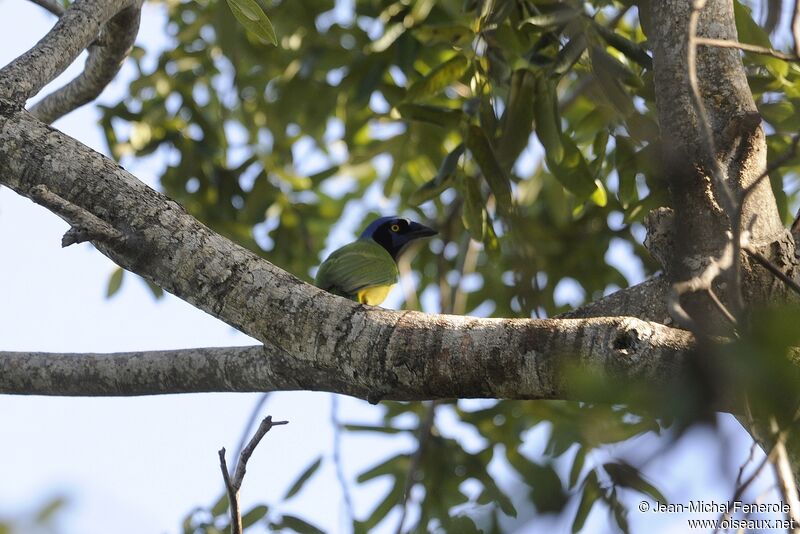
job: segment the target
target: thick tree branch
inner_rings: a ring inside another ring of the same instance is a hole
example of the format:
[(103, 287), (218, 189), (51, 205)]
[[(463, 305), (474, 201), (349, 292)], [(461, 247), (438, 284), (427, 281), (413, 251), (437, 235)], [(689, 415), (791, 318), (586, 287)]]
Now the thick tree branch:
[(76, 0), (45, 36), (32, 48), (0, 70), (0, 99), (17, 106), (23, 105), (26, 100), (36, 94), (48, 83), (54, 79), (70, 65), (97, 37), (102, 26), (113, 16), (132, 4), (135, 0)]
[(141, 0), (136, 0), (133, 4), (119, 12), (104, 25), (99, 38), (89, 46), (84, 71), (69, 83), (47, 96), (31, 108), (31, 113), (45, 123), (51, 123), (66, 114), (94, 100), (119, 72), (123, 62), (132, 48), (138, 32), (141, 13)]
[[(577, 368), (613, 383), (662, 391), (676, 380), (686, 379), (699, 357), (693, 336), (688, 332), (630, 318), (555, 319), (543, 320), (483, 319), (455, 316), (434, 316), (415, 312), (399, 313), (357, 306), (351, 322), (329, 328), (328, 321), (318, 321), (316, 337), (344, 332), (325, 353), (310, 334), (306, 348), (291, 354), (258, 346), (102, 354), (68, 354), (0, 352), (0, 393), (80, 396), (118, 396), (217, 391), (251, 392), (258, 391), (309, 390), (341, 393), (373, 401), (382, 399), (409, 400), (445, 398), (580, 399), (582, 391), (571, 382)], [(386, 322), (394, 323), (387, 347), (369, 337), (387, 327)]]

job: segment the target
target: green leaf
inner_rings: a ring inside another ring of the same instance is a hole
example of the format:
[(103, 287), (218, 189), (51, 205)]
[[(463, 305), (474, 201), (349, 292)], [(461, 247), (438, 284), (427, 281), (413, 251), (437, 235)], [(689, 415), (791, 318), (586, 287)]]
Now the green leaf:
[(510, 171), (520, 154), (527, 146), (533, 126), (533, 111), (536, 83), (536, 75), (528, 69), (518, 69), (512, 73), (510, 91), (506, 108), (503, 115), (502, 132), (497, 144), (497, 158), (502, 168), (506, 171)]
[(245, 528), (251, 526), (266, 516), (268, 512), (268, 507), (264, 505), (257, 505), (249, 511), (242, 516), (242, 527)]
[(407, 100), (414, 100), (436, 94), (462, 77), (469, 67), (469, 61), (462, 55), (458, 54), (432, 70), (423, 78), (414, 83), (409, 89), (407, 95)]
[(614, 107), (625, 117), (631, 115), (635, 110), (632, 99), (621, 83), (624, 81), (630, 84), (636, 83), (638, 79), (634, 73), (598, 46), (592, 46), (589, 51), (592, 64), (592, 71), (603, 90), (603, 94)]
[(584, 33), (580, 33), (569, 40), (559, 51), (551, 68), (554, 74), (561, 75), (565, 73), (580, 59), (587, 47), (587, 41)]
[(424, 184), (410, 196), (409, 201), (411, 204), (418, 205), (437, 196), (443, 191), (452, 185), (459, 159), (464, 152), (465, 147), (462, 142), (445, 157), (435, 177)]
[(569, 477), (569, 487), (572, 488), (577, 484), (579, 478), (586, 460), (586, 449), (580, 445), (577, 450), (576, 454), (574, 458)]
[(541, 28), (551, 28), (565, 24), (571, 21), (581, 15), (581, 11), (566, 6), (558, 5), (556, 9), (526, 18), (519, 25), (520, 29), (525, 25), (532, 25)]
[(650, 483), (645, 480), (637, 469), (623, 462), (610, 462), (603, 465), (603, 468), (616, 486), (631, 488), (651, 497), (655, 501), (662, 503), (668, 502), (660, 491)]
[(106, 292), (106, 297), (109, 298), (118, 292), (121, 287), (123, 280), (125, 272), (121, 267), (117, 267), (112, 274), (109, 279)]
[(750, 9), (742, 4), (739, 0), (734, 0), (733, 4), (735, 20), (739, 42), (754, 44), (762, 47), (771, 48), (772, 46), (769, 36), (753, 18)]
[(464, 201), (462, 212), (462, 222), (469, 233), (471, 238), (479, 242), (483, 241), (488, 223), (488, 215), (486, 211), (483, 196), (481, 193), (479, 183), (472, 176), (461, 176), (458, 181)]
[(296, 516), (293, 515), (283, 514), (279, 525), (274, 526), (278, 528), (287, 528), (292, 530), (301, 534), (325, 534), (325, 532), (312, 524)]
[(645, 49), (638, 44), (629, 40), (603, 25), (593, 21), (593, 27), (597, 32), (608, 44), (624, 54), (624, 55), (644, 68), (652, 71), (652, 59), (647, 53)]
[(617, 195), (619, 200), (623, 207), (627, 209), (630, 204), (638, 200), (635, 177), (637, 172), (634, 146), (628, 138), (621, 136), (616, 136), (615, 141), (616, 146), (615, 153), (615, 165), (619, 179)]
[(454, 127), (459, 125), (464, 118), (464, 114), (460, 109), (446, 108), (439, 106), (403, 103), (399, 105), (395, 108), (402, 118), (408, 120), (426, 122), (438, 125), (444, 127)]
[(593, 470), (587, 477), (584, 484), (582, 497), (575, 516), (572, 527), (572, 533), (575, 534), (583, 529), (586, 520), (591, 510), (595, 503), (601, 496), (601, 491), (596, 474)]
[(564, 155), (564, 150), (561, 143), (561, 127), (554, 84), (542, 76), (538, 76), (536, 83), (536, 93), (534, 101), (534, 113), (537, 135), (545, 150), (546, 155), (551, 162), (560, 162)]
[(364, 425), (348, 424), (343, 426), (347, 431), (358, 432), (374, 432), (390, 434), (394, 434), (408, 432), (415, 432), (416, 428), (401, 428), (385, 426), (371, 425)]
[(321, 465), (323, 458), (321, 454), (315, 461), (310, 464), (292, 485), (284, 497), (284, 500), (287, 500), (299, 493), (305, 484)]
[(228, 508), (228, 496), (227, 492), (223, 492), (221, 496), (217, 501), (211, 508), (210, 512), (214, 517), (218, 517), (227, 512)]
[(462, 46), (471, 42), (474, 37), (474, 33), (469, 27), (462, 25), (425, 25), (413, 29), (412, 32), (415, 37), (421, 41), (426, 43), (443, 42), (455, 46)]
[(470, 125), (467, 132), (466, 145), (481, 170), (495, 197), (498, 212), (505, 216), (510, 214), (512, 206), (512, 197), (510, 183), (508, 178), (498, 162), (493, 149), (489, 141), (481, 128), (475, 125)]
[(581, 200), (585, 200), (594, 194), (597, 187), (595, 180), (585, 160), (584, 156), (567, 134), (562, 137), (562, 144), (564, 151), (564, 155), (562, 160), (558, 162), (554, 161), (546, 154), (548, 167), (555, 177), (564, 187), (575, 195)]
[(155, 299), (159, 299), (163, 297), (165, 291), (161, 287), (148, 280), (144, 279), (147, 286), (153, 295)]
[(277, 38), (272, 23), (255, 0), (227, 0), (227, 3), (236, 19), (249, 31), (265, 43), (270, 43), (277, 47)]

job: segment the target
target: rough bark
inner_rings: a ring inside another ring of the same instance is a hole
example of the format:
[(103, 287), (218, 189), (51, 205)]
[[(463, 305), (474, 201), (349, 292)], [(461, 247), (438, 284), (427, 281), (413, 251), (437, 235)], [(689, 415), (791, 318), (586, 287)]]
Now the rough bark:
[(139, 27), (142, 0), (135, 0), (132, 5), (120, 11), (103, 27), (98, 39), (88, 47), (88, 55), (83, 72), (63, 87), (48, 95), (30, 109), (31, 113), (44, 123), (51, 123), (66, 114), (96, 99), (107, 85), (114, 79), (133, 46)]
[[(487, 319), (380, 310), (353, 305), (354, 311), (346, 323), (323, 321), (315, 331), (308, 332), (309, 342), (291, 353), (277, 348), (245, 347), (111, 354), (0, 353), (0, 393), (63, 395), (133, 395), (211, 391), (266, 391), (299, 390), (332, 391), (375, 401), (382, 399), (409, 400), (453, 398), (564, 399), (586, 400), (579, 385), (573, 382), (575, 370), (582, 370), (607, 383), (662, 392), (692, 374), (696, 345), (690, 333), (631, 318), (603, 318), (563, 320), (535, 320)], [(611, 398), (623, 402), (622, 388)]]
[[(661, 226), (672, 225), (672, 229), (650, 228), (651, 234), (671, 234), (669, 239), (661, 240), (651, 252), (662, 261), (670, 281), (686, 280), (698, 275), (711, 259), (721, 257), (734, 216), (724, 210), (723, 192), (711, 176), (707, 158), (703, 153), (703, 133), (692, 97), (687, 59), (688, 26), (693, 3), (682, 0), (650, 2), (653, 23), (650, 31), (654, 52), (654, 68), (657, 110), (665, 149), (664, 166), (672, 194), (675, 216), (661, 222)], [(760, 178), (766, 169), (766, 148), (765, 137), (738, 50), (702, 46), (698, 48), (697, 69), (700, 93), (705, 106), (716, 152), (714, 156), (721, 166), (727, 186), (738, 201), (744, 189)], [(792, 277), (798, 275), (793, 239), (781, 222), (768, 179), (762, 179), (742, 203), (742, 228), (750, 231), (749, 239), (754, 248), (779, 265)], [(746, 302), (757, 305), (787, 297), (787, 292), (762, 268), (742, 256), (742, 292)], [(737, 41), (732, 0), (709, 0), (700, 14), (697, 36)], [(707, 299), (698, 298), (691, 304), (698, 316), (711, 310)], [(729, 285), (717, 287), (724, 301), (729, 302), (735, 297), (725, 294)]]

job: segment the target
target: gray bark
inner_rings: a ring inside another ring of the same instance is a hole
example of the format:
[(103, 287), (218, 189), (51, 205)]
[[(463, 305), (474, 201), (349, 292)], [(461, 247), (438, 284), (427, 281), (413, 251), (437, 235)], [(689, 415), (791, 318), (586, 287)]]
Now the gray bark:
[[(586, 400), (584, 391), (570, 379), (577, 368), (609, 383), (664, 393), (674, 382), (689, 378), (696, 349), (694, 338), (687, 332), (630, 318), (603, 318), (563, 320), (534, 320), (486, 319), (381, 310), (352, 305), (351, 309), (307, 332), (308, 341), (293, 352), (260, 346), (135, 353), (90, 354), (0, 353), (0, 393), (59, 395), (133, 395), (213, 391), (268, 391), (301, 390), (332, 391), (375, 401), (383, 399), (408, 400), (451, 398), (561, 399)], [(610, 397), (623, 402), (623, 393)]]
[(130, 6), (120, 11), (104, 25), (98, 39), (88, 47), (88, 55), (83, 72), (63, 87), (48, 95), (31, 108), (31, 113), (44, 123), (51, 123), (66, 114), (96, 99), (102, 91), (115, 77), (133, 46), (139, 27), (142, 0), (135, 0)]

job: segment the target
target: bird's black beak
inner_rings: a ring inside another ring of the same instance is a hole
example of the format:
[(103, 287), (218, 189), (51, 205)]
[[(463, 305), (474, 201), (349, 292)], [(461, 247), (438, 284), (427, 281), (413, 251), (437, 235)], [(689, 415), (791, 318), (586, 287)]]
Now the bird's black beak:
[(414, 239), (429, 237), (439, 233), (435, 230), (419, 223), (411, 221), (408, 230), (406, 234), (409, 238)]

